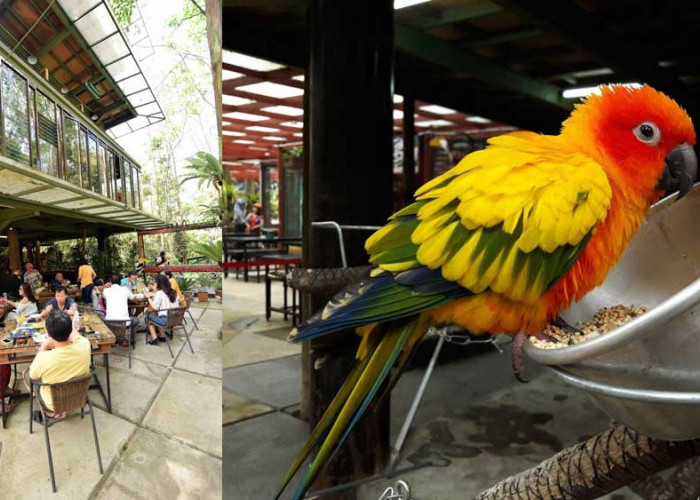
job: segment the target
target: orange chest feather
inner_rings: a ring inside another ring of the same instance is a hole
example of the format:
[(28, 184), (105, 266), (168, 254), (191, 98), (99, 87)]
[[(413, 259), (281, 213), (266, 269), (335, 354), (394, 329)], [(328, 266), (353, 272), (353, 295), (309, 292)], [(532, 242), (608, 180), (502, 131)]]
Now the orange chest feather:
[(642, 202), (634, 202), (614, 192), (608, 214), (604, 222), (598, 226), (579, 258), (559, 282), (542, 297), (546, 302), (548, 319), (555, 317), (560, 311), (566, 309), (574, 302), (579, 300), (594, 288), (602, 284), (609, 272), (619, 260), (627, 245), (644, 220), (647, 204)]

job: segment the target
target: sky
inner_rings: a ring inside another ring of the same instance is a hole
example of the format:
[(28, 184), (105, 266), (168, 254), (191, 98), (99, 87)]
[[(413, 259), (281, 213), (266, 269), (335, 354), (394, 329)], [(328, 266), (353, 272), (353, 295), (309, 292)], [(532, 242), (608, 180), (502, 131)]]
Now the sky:
[[(150, 39), (131, 47), (146, 78), (163, 109), (165, 103), (178, 98), (169, 91), (167, 75), (183, 62), (176, 53), (165, 45), (174, 36), (182, 36), (187, 32), (184, 26), (175, 32), (166, 24), (169, 18), (182, 10), (184, 0), (139, 0), (138, 6)], [(185, 160), (197, 152), (202, 150), (216, 153), (218, 146), (216, 119), (213, 106), (214, 98), (213, 86), (208, 86), (203, 93), (203, 98), (211, 104), (203, 104), (198, 117), (188, 117), (182, 138), (175, 152), (178, 176), (184, 173)], [(166, 122), (162, 122), (119, 138), (117, 142), (139, 162), (144, 172), (153, 172), (154, 166), (152, 161), (147, 162), (150, 137), (173, 118), (166, 113)], [(197, 182), (187, 182), (181, 189), (181, 198), (185, 199), (198, 193)], [(196, 46), (196, 53), (209, 60), (209, 52), (206, 36)], [(138, 11), (134, 11), (134, 19), (139, 15)], [(203, 67), (202, 71), (209, 71)]]

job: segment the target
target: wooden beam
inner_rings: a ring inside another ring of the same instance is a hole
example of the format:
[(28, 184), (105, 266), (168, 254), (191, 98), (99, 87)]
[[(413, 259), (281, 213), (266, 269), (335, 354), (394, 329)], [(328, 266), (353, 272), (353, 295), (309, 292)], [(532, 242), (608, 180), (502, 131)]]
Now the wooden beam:
[(639, 44), (630, 42), (610, 31), (605, 24), (589, 14), (576, 3), (558, 0), (540, 0), (536, 1), (514, 0), (493, 0), (498, 4), (514, 13), (527, 17), (537, 26), (566, 40), (570, 45), (588, 53), (603, 65), (613, 68), (616, 73), (615, 78), (646, 83), (666, 92), (685, 106), (695, 104), (695, 100), (674, 75), (660, 67), (654, 54), (646, 50), (639, 50)]
[(561, 89), (553, 85), (539, 82), (521, 74), (498, 65), (488, 58), (477, 55), (446, 41), (405, 26), (396, 25), (396, 47), (407, 54), (456, 72), (467, 73), (485, 83), (494, 87), (529, 96), (565, 109), (570, 109), (573, 105), (561, 98)]
[[(421, 28), (429, 28), (448, 24), (452, 24), (493, 14), (503, 11), (502, 7), (488, 0), (478, 0), (465, 5), (460, 5), (446, 8), (438, 16), (432, 17), (423, 17), (411, 24)], [(399, 17), (402, 11), (398, 11)]]
[(13, 272), (17, 270), (21, 270), (21, 259), (19, 243), (18, 232), (16, 228), (11, 228), (8, 230), (9, 260), (10, 270)]

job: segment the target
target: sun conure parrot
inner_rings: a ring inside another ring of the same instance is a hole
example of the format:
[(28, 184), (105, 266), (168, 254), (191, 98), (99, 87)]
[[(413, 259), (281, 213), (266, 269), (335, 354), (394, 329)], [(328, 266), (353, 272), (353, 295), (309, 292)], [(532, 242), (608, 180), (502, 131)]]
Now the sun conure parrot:
[(339, 293), (322, 311), (290, 335), (293, 341), (304, 341), (353, 327), (363, 336), (356, 366), (323, 416), (282, 483), (283, 490), (314, 447), (324, 441), (293, 498), (302, 498), (321, 469), (345, 439), (389, 375), (391, 388), (417, 344), (431, 325), (455, 324), (475, 334), (485, 332), (520, 336), (538, 333), (572, 303), (603, 282), (643, 220), (647, 210), (670, 186), (680, 190), (680, 197), (691, 188), (697, 173), (697, 161), (692, 147), (696, 138), (690, 117), (674, 100), (650, 87), (606, 86), (577, 106), (556, 136), (521, 131), (491, 138), (486, 149), (468, 154), (452, 169), (416, 190), (415, 202), (391, 216), (388, 223), (366, 240), (366, 248), (375, 267), (370, 278)]

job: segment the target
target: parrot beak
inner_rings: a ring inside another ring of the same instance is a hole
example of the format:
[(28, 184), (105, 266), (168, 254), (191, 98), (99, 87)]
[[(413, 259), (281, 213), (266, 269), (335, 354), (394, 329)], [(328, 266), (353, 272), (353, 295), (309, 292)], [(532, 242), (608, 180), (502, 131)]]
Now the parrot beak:
[(698, 163), (696, 155), (692, 146), (684, 143), (676, 147), (670, 151), (665, 160), (665, 167), (656, 189), (663, 191), (668, 194), (678, 191), (677, 200), (683, 197), (692, 187), (697, 177), (698, 169)]

